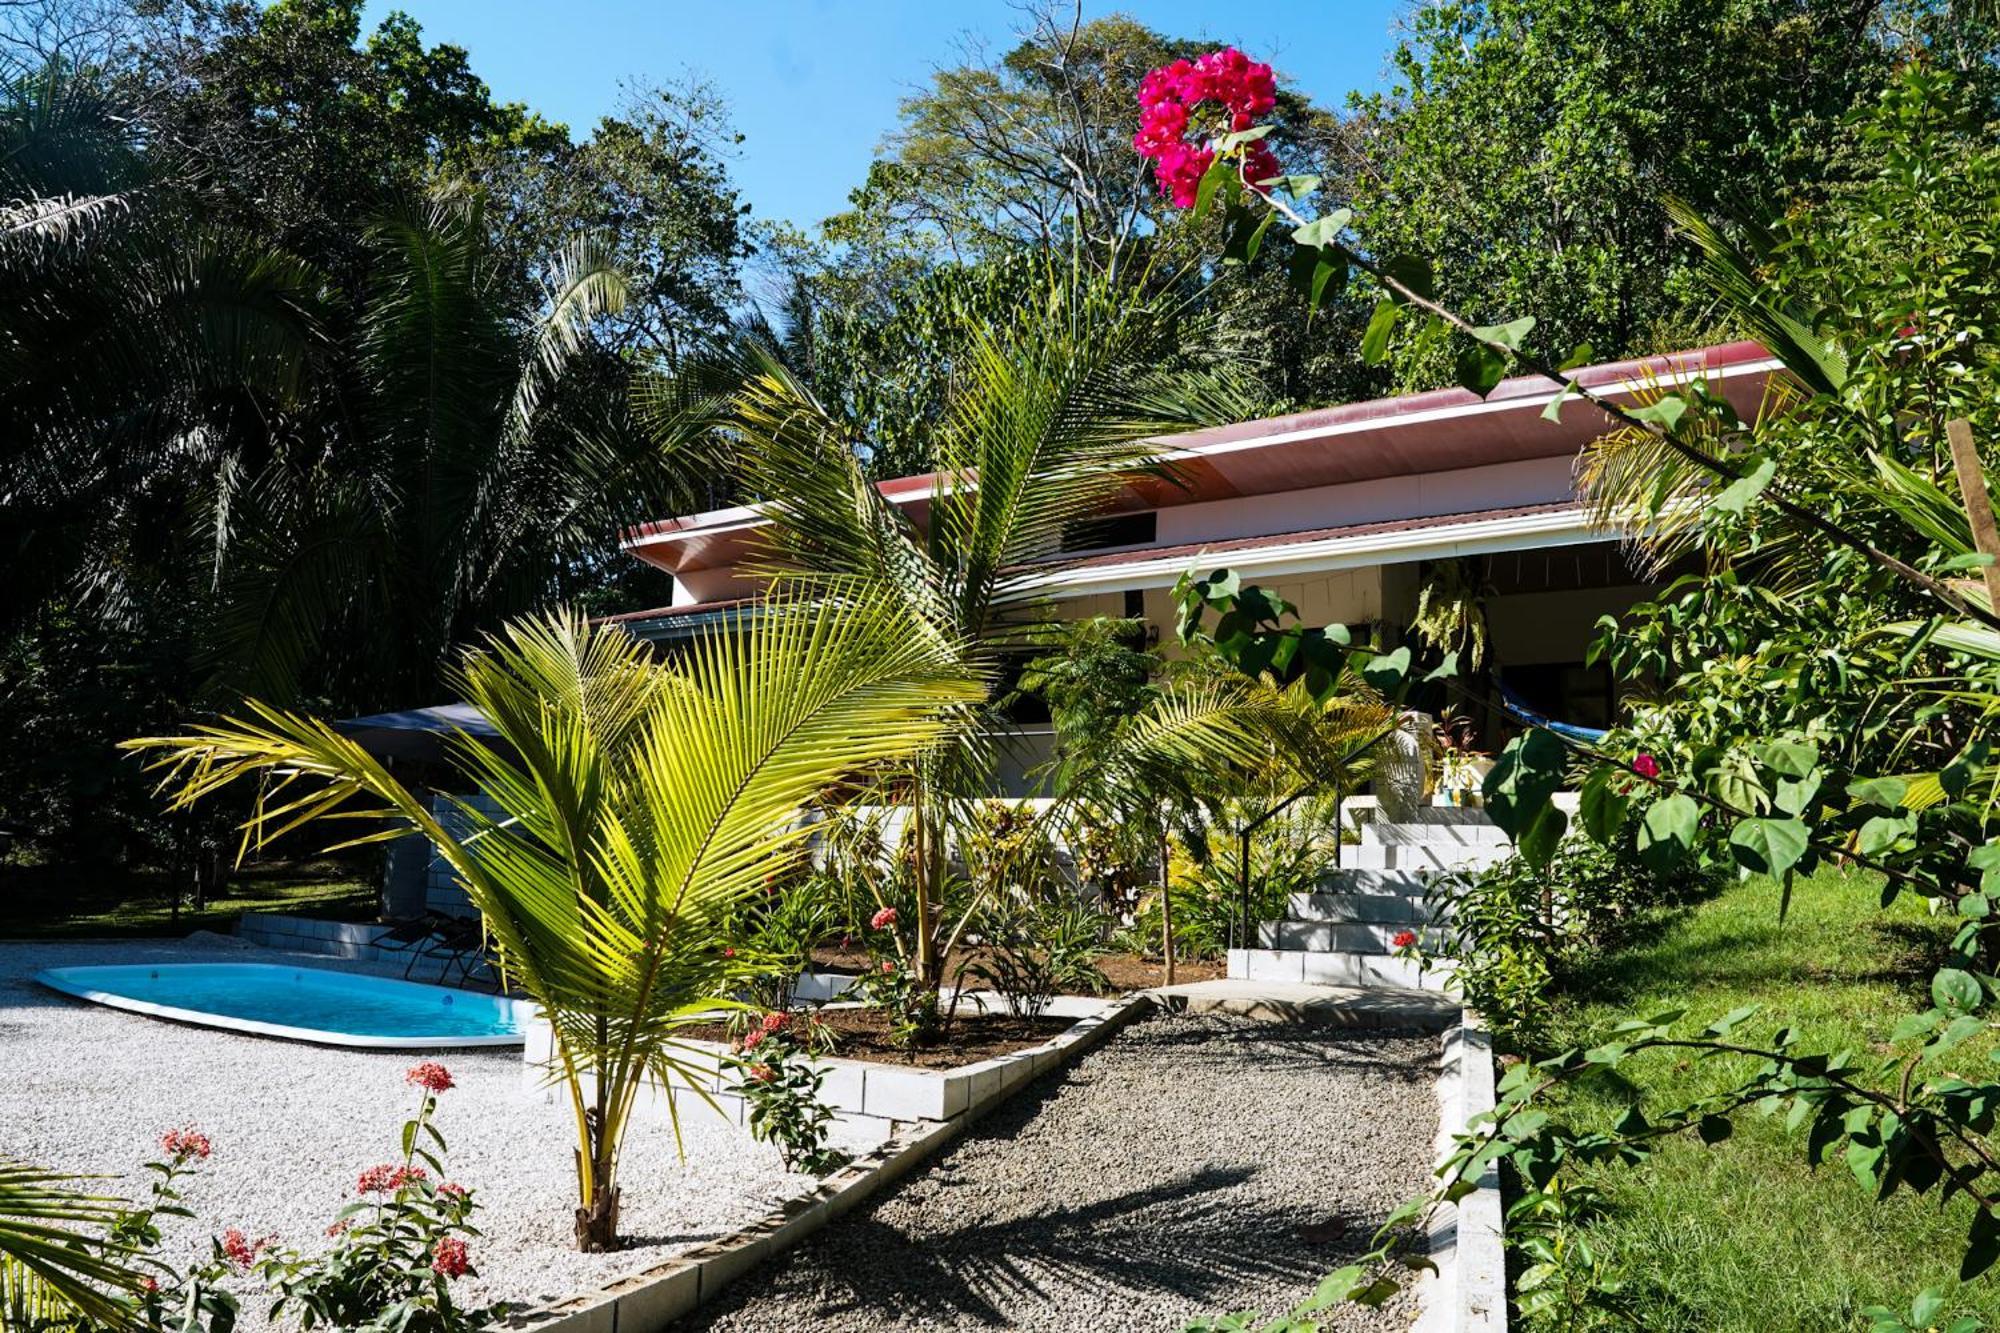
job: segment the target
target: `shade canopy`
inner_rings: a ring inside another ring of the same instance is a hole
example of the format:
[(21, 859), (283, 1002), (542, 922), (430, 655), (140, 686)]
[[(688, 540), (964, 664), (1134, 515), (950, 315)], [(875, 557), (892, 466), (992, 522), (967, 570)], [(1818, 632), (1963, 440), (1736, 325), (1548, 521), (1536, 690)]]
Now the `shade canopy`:
[(333, 723), (336, 729), (354, 739), (375, 757), (440, 762), (445, 758), (445, 741), (456, 733), (491, 744), (500, 741), (500, 734), (488, 718), (474, 705), (460, 702), (345, 719)]

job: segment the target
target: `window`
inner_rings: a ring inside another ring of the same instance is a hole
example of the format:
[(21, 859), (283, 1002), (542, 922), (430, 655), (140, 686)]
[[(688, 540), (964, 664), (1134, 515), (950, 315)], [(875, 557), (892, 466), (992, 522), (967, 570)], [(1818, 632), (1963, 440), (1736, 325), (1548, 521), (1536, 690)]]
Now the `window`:
[(1149, 511), (1142, 513), (1111, 515), (1082, 520), (1066, 525), (1061, 542), (1061, 548), (1065, 553), (1150, 544), (1157, 540), (1157, 514)]

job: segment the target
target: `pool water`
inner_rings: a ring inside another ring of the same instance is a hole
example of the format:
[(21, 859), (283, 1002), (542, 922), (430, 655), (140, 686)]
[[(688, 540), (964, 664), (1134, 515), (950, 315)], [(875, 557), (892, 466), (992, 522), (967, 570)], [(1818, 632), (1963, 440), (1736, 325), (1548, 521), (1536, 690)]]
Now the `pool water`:
[(253, 963), (86, 965), (38, 972), (36, 980), (53, 989), (101, 1004), (174, 1020), (277, 1037), (339, 1045), (391, 1049), (521, 1045), (527, 1006), (505, 997), (321, 968)]

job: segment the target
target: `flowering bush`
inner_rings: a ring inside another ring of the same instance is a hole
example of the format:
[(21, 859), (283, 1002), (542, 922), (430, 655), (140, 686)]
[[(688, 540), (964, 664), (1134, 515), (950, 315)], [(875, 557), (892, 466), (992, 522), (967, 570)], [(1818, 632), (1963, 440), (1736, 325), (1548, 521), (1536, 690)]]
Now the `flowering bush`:
[(808, 1013), (773, 1012), (764, 1014), (737, 1042), (725, 1064), (740, 1074), (734, 1090), (749, 1105), (749, 1126), (754, 1138), (778, 1144), (787, 1169), (825, 1175), (846, 1163), (846, 1155), (825, 1145), (832, 1114), (821, 1098), (825, 1070), (811, 1055), (824, 1044), (821, 1027)]
[[(1159, 189), (1178, 208), (1194, 207), (1201, 181), (1216, 158), (1217, 148), (1195, 123), (1194, 115), (1202, 106), (1214, 106), (1218, 133), (1254, 135), (1257, 118), (1276, 106), (1275, 76), (1269, 63), (1253, 62), (1236, 48), (1222, 48), (1193, 61), (1179, 60), (1148, 73), (1139, 90), (1141, 126), (1133, 142), (1137, 152), (1152, 162)], [(1254, 189), (1281, 175), (1277, 157), (1257, 138), (1245, 138), (1230, 145), (1240, 148), (1240, 178)], [(1186, 137), (1191, 126), (1199, 131), (1194, 142)]]
[(461, 1307), (453, 1297), (451, 1282), (476, 1273), (468, 1238), (479, 1235), (469, 1220), (477, 1205), (469, 1188), (444, 1180), (446, 1142), (433, 1123), (439, 1095), (456, 1086), (447, 1068), (435, 1062), (423, 1062), (408, 1070), (406, 1081), (422, 1090), (417, 1113), (402, 1129), (402, 1159), (364, 1169), (356, 1180), (356, 1198), (341, 1210), (326, 1231), (333, 1244), (321, 1254), (303, 1255), (268, 1238), (252, 1241), (233, 1228), (216, 1245), (217, 1261), (257, 1273), (277, 1296), (272, 1315), (296, 1315), (307, 1328), (319, 1325), (362, 1333), (465, 1333), (489, 1327), (505, 1314), (505, 1306)]

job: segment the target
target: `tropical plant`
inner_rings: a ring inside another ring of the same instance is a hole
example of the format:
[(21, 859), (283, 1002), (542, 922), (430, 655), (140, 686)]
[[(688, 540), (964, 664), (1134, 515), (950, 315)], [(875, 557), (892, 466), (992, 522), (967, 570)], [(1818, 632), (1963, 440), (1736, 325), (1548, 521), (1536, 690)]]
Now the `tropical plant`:
[(460, 1306), (450, 1285), (461, 1277), (476, 1276), (469, 1241), (480, 1234), (471, 1221), (478, 1206), (473, 1191), (446, 1179), (445, 1140), (434, 1124), (439, 1095), (455, 1085), (446, 1067), (427, 1060), (408, 1070), (407, 1080), (419, 1090), (418, 1110), (399, 1135), (400, 1160), (368, 1168), (358, 1178), (354, 1198), (341, 1208), (328, 1232), (334, 1239), (326, 1250), (308, 1255), (265, 1241), (251, 1241), (233, 1230), (215, 1245), (216, 1262), (254, 1271), (275, 1297), (272, 1316), (297, 1316), (302, 1328), (327, 1327), (362, 1333), (476, 1333), (497, 1323), (509, 1306)]
[(821, 1096), (827, 1069), (815, 1056), (832, 1041), (832, 1034), (810, 1013), (774, 1011), (759, 1016), (724, 1058), (723, 1066), (737, 1075), (732, 1091), (744, 1098), (749, 1108), (748, 1125), (755, 1139), (778, 1144), (786, 1169), (824, 1176), (846, 1164), (847, 1154), (826, 1145), (834, 1115)]
[[(922, 523), (884, 497), (869, 478), (846, 428), (797, 377), (768, 355), (754, 352), (729, 435), (743, 483), (771, 524), (765, 570), (808, 588), (877, 587), (909, 606), (937, 640), (961, 645), (969, 669), (998, 683), (1005, 660), (1045, 635), (1051, 616), (1041, 600), (1042, 582), (1074, 524), (1103, 510), (1136, 476), (1165, 472), (1158, 436), (1232, 416), (1239, 402), (1234, 378), (1186, 365), (1200, 338), (1164, 303), (1134, 284), (1048, 262), (1037, 303), (1016, 322), (968, 329), (968, 351), (934, 442), (938, 466)], [(990, 781), (993, 736), (1005, 727), (989, 705), (1002, 696), (997, 689), (976, 707), (960, 710), (952, 746), (930, 751), (887, 796), (908, 807), (906, 843), (915, 868), (911, 961), (920, 989), (933, 995), (943, 983), (945, 960), (971, 921), (969, 908), (948, 919), (938, 910), (956, 821)]]
[(128, 1206), (123, 1199), (82, 1192), (78, 1179), (15, 1161), (0, 1161), (0, 1325), (10, 1330), (54, 1330), (71, 1328), (88, 1319), (112, 1327), (129, 1320), (145, 1275), (126, 1254), (104, 1242), (103, 1234), (116, 1224)]
[(460, 836), (362, 747), (324, 723), (253, 702), (246, 716), (129, 744), (154, 756), (176, 805), (191, 804), (242, 781), (259, 783), (256, 811), (244, 830), (251, 846), (318, 819), (388, 821), (364, 842), (415, 829), (431, 841), (480, 911), (504, 973), (540, 1005), (554, 1028), (553, 1074), (563, 1085), (577, 1125), (578, 1245), (606, 1249), (617, 1239), (619, 1150), (639, 1096), (648, 1084), (700, 1086), (674, 1041), (677, 1030), (722, 1006), (749, 969), (724, 953), (721, 933), (730, 915), (762, 887), (767, 867), (810, 833), (799, 812), (843, 776), (908, 758), (946, 733), (943, 712), (981, 699), (984, 687), (965, 672), (957, 646), (879, 595), (821, 585), (822, 600), (807, 604), (779, 593), (761, 611), (705, 636), (664, 666), (620, 630), (561, 615), (518, 623), (465, 658), (458, 675), (463, 695), (494, 724), (502, 747), (455, 738), (452, 762), (486, 802), (458, 804), (468, 830)]

